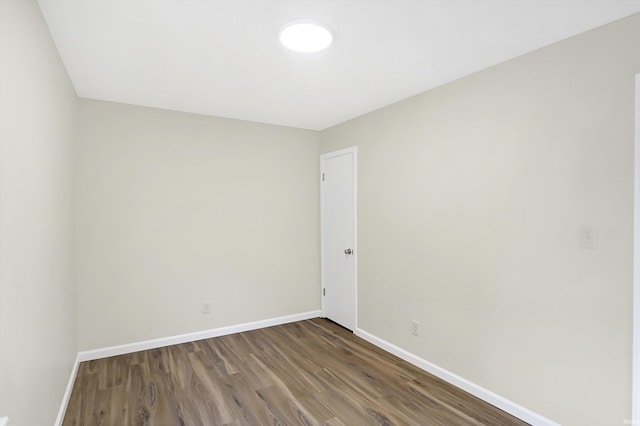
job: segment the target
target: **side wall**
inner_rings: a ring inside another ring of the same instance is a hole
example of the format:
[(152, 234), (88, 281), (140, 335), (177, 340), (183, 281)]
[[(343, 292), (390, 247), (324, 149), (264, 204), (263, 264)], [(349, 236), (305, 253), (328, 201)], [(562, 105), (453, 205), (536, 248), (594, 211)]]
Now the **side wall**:
[[(630, 418), (632, 297), (634, 74), (640, 71), (640, 15), (635, 15), (494, 67), (324, 131), (321, 135), (321, 153), (355, 145), (359, 147), (359, 328), (396, 345), (557, 422), (568, 425), (614, 425)], [(598, 249), (580, 248), (580, 229), (589, 226), (598, 228)], [(421, 337), (411, 336), (410, 320), (421, 322)]]
[(73, 144), (77, 99), (36, 2), (32, 0), (0, 0), (0, 417), (7, 415), (15, 425), (49, 425), (54, 423), (77, 351), (76, 334), (76, 302), (74, 279), (74, 224)]
[[(319, 215), (318, 176), (319, 136), (317, 132), (81, 99), (77, 150), (79, 333), (80, 350), (87, 350), (141, 341), (311, 311), (319, 309)], [(209, 301), (212, 313), (203, 314), (201, 309), (202, 301)]]

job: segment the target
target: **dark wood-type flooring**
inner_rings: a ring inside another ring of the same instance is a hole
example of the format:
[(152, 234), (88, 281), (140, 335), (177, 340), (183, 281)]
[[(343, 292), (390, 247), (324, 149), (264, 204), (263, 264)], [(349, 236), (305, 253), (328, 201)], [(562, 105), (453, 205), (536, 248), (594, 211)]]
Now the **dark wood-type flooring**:
[(268, 328), (81, 363), (63, 425), (325, 425), (329, 426), (346, 425), (522, 425), (527, 424), (366, 342), (339, 326), (325, 319), (313, 319)]

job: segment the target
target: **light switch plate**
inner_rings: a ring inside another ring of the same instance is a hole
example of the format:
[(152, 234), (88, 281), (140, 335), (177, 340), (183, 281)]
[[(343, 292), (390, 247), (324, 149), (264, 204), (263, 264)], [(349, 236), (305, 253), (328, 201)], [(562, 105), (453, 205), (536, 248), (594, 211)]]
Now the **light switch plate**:
[(588, 249), (598, 249), (598, 228), (594, 227), (580, 227), (580, 247)]

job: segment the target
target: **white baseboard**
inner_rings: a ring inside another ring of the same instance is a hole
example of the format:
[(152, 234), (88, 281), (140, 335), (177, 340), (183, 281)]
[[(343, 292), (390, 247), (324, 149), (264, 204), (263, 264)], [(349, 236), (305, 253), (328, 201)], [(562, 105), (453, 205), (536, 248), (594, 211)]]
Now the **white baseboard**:
[(94, 360), (108, 357), (184, 343), (215, 337), (263, 328), (309, 319), (320, 317), (323, 313), (319, 310), (252, 322), (197, 332), (127, 344), (93, 350), (79, 352), (76, 358), (56, 421), (55, 426), (61, 426), (68, 405), (80, 362)]
[(413, 354), (378, 337), (361, 329), (356, 329), (355, 334), (384, 350), (404, 360), (477, 397), (514, 416), (534, 426), (560, 426), (559, 424), (527, 409), (455, 374)]
[[(55, 422), (55, 426), (59, 426), (62, 425), (66, 411), (71, 395), (77, 374), (78, 369), (80, 361), (79, 359), (79, 355), (77, 355), (70, 376), (63, 398), (62, 403), (60, 408)], [(1, 421), (0, 426), (2, 426)]]
[[(297, 314), (252, 322), (163, 338), (98, 349), (79, 352), (74, 365), (55, 425), (61, 425), (71, 394), (80, 362), (93, 360), (194, 341), (284, 324), (323, 316), (321, 310)], [(559, 424), (527, 409), (457, 375), (417, 356), (376, 336), (361, 329), (357, 328), (355, 334), (375, 345), (473, 395), (534, 426), (560, 426)]]
[(321, 316), (321, 310), (316, 310), (303, 313), (229, 326), (157, 339), (92, 350), (79, 352), (78, 357), (80, 362), (99, 359), (114, 356), (179, 344), (247, 331), (278, 325), (314, 318)]

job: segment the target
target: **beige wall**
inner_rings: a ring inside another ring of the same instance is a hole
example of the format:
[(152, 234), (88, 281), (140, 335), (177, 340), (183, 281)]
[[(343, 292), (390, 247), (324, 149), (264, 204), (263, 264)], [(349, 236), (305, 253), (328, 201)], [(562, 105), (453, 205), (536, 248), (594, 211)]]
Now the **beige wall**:
[[(322, 153), (354, 145), (359, 147), (359, 327), (530, 409), (565, 425), (617, 425), (630, 417), (632, 293), (634, 73), (640, 72), (640, 14), (535, 52), (337, 126), (322, 133)], [(579, 248), (579, 227), (594, 226), (599, 228), (599, 249), (593, 250)], [(410, 334), (410, 320), (419, 320), (423, 334), (418, 338)]]
[(35, 1), (17, 0), (0, 0), (0, 417), (7, 414), (15, 425), (50, 425), (54, 423), (77, 351), (76, 338), (76, 302), (74, 280), (73, 133), (77, 99)]
[[(84, 350), (134, 342), (305, 312), (319, 309), (319, 134), (310, 131), (102, 102), (81, 100), (77, 155), (79, 330), (80, 349)], [(211, 300), (212, 314), (201, 314), (201, 302)]]
[[(34, 0), (0, 0), (0, 415), (10, 415), (13, 424), (52, 424), (77, 350), (87, 350), (319, 309), (318, 153), (355, 145), (359, 148), (359, 327), (564, 425), (620, 424), (630, 416), (633, 175), (633, 81), (640, 68), (640, 14), (500, 65), (346, 123), (321, 133), (86, 100), (80, 101), (75, 172), (77, 225), (74, 233), (74, 129), (77, 101)], [(589, 251), (578, 246), (579, 227), (598, 226), (600, 248)], [(411, 337), (409, 321), (420, 320), (423, 335)], [(200, 313), (202, 300), (211, 300), (212, 314)], [(74, 238), (77, 250), (77, 297), (74, 284)]]

